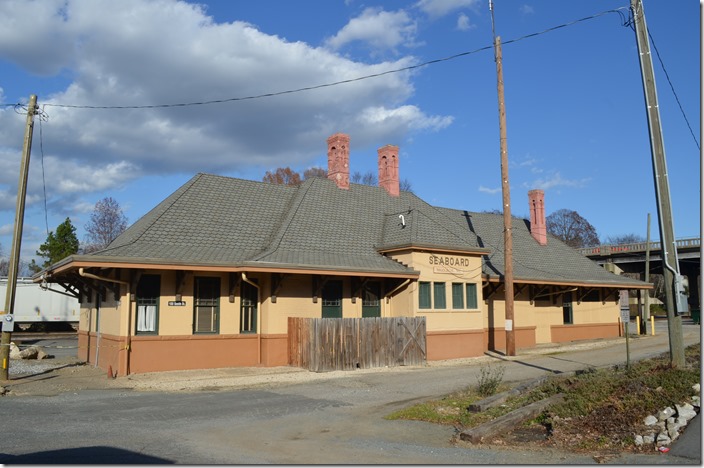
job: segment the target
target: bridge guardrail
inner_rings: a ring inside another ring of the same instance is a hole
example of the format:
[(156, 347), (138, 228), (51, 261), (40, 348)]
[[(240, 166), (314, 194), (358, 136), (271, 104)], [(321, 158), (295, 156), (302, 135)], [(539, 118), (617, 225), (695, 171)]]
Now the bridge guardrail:
[[(647, 250), (647, 242), (636, 243), (613, 245), (602, 245), (593, 247), (576, 249), (583, 255), (588, 256), (598, 255), (607, 256), (615, 253), (636, 252), (643, 252)], [(685, 248), (700, 247), (701, 245), (701, 238), (688, 238), (675, 241), (677, 249)], [(661, 250), (661, 241), (649, 242), (650, 250)]]

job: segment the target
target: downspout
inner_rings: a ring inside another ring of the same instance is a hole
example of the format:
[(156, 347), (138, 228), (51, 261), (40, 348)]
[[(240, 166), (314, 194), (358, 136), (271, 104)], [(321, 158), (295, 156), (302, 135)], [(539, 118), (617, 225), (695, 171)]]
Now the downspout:
[(244, 272), (241, 272), (242, 280), (256, 288), (257, 292), (257, 318), (256, 322), (257, 346), (257, 363), (261, 365), (261, 339), (260, 326), (261, 328), (260, 319), (260, 298), (259, 296), (260, 290), (259, 286), (255, 283), (249, 280)]
[[(132, 310), (130, 301), (128, 305), (127, 342), (125, 350), (126, 350), (126, 366), (125, 371), (127, 375), (129, 375), (131, 343), (131, 314)], [(129, 292), (130, 283), (125, 281), (100, 276), (85, 272), (83, 268), (79, 268), (78, 272), (80, 276), (93, 279), (121, 284), (128, 287), (127, 293), (129, 298), (130, 290)], [(97, 364), (97, 356), (96, 358), (96, 366)]]

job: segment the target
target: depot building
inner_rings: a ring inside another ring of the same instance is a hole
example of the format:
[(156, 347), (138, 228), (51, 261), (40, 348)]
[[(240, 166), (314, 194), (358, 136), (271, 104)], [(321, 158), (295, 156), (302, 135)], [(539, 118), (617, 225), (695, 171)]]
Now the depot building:
[[(505, 349), (506, 325), (504, 294), (503, 215), (434, 207), (411, 192), (400, 191), (398, 147), (389, 145), (378, 149), (379, 187), (349, 183), (350, 137), (340, 133), (328, 137), (328, 179), (312, 178), (292, 187), (199, 173), (128, 228), (103, 251), (67, 257), (33, 277), (74, 294), (80, 300), (79, 358), (120, 375), (157, 371), (242, 366), (279, 366), (288, 364), (288, 317), (328, 318), (425, 317), (428, 361), (479, 356), (489, 349)], [(620, 336), (619, 290), (650, 288), (649, 284), (612, 274), (545, 232), (544, 192), (535, 189), (527, 194), (531, 220), (513, 219), (514, 320), (510, 323), (518, 350), (541, 344)]]

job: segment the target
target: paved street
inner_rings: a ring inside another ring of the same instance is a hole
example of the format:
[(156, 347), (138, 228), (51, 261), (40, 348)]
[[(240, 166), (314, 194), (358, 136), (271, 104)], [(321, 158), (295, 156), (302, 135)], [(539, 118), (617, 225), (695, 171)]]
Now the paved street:
[[(543, 450), (533, 452), (452, 446), (454, 428), (410, 421), (386, 421), (383, 416), (412, 402), (441, 395), (476, 383), (480, 366), (469, 364), (390, 369), (304, 383), (237, 390), (213, 388), (209, 391), (182, 393), (141, 392), (130, 390), (91, 390), (46, 397), (35, 396), (0, 398), (3, 420), (12, 422), (0, 442), (0, 463), (113, 463), (248, 464), (261, 463), (294, 464), (576, 464), (596, 464), (592, 454), (577, 455)], [(508, 359), (497, 356), (494, 361), (507, 367), (504, 381), (517, 382), (542, 375), (625, 363), (625, 340), (617, 340), (614, 344), (593, 349), (583, 348), (561, 353), (524, 354)], [(618, 464), (701, 464), (701, 442), (697, 450), (672, 450), (671, 454), (630, 455), (608, 460)], [(630, 339), (631, 359), (637, 359), (668, 351), (667, 333)], [(685, 344), (700, 342), (700, 326), (685, 324)]]

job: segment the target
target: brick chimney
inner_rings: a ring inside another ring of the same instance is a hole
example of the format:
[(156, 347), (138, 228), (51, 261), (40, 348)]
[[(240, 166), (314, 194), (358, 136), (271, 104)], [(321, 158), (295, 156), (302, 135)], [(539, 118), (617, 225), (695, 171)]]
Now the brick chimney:
[(399, 183), (398, 152), (398, 146), (388, 145), (378, 148), (378, 172), (379, 186), (385, 189), (391, 196), (399, 196), (400, 192)]
[(342, 189), (349, 189), (349, 145), (350, 139), (349, 135), (342, 133), (337, 133), (332, 135), (327, 139), (328, 149), (328, 179), (334, 180), (338, 187)]
[(547, 245), (546, 223), (544, 203), (544, 190), (536, 189), (528, 192), (530, 219), (530, 230), (532, 235), (540, 245)]

